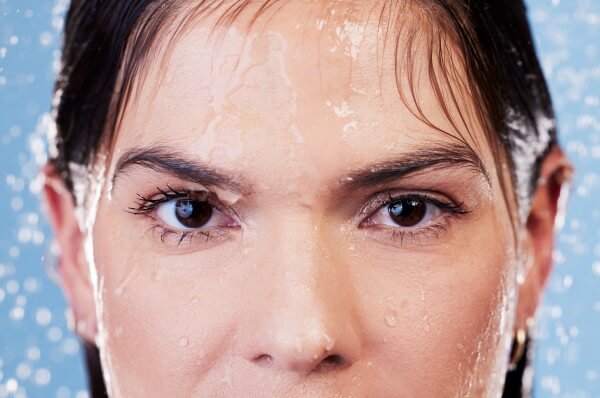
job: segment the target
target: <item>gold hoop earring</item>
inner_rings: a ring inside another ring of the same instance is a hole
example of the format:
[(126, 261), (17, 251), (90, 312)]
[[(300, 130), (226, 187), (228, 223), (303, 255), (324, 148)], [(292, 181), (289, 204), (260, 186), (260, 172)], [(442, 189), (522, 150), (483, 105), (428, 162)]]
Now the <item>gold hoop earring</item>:
[(519, 361), (520, 361), (524, 354), (527, 337), (527, 331), (524, 327), (519, 327), (516, 332), (513, 341), (510, 359), (509, 363), (508, 370), (511, 371), (515, 370)]
[(516, 330), (513, 339), (512, 347), (508, 369), (510, 372), (516, 369), (517, 365), (522, 358), (525, 353), (526, 345), (529, 332), (533, 327), (534, 323), (534, 317), (528, 317), (525, 321), (525, 327), (521, 326)]

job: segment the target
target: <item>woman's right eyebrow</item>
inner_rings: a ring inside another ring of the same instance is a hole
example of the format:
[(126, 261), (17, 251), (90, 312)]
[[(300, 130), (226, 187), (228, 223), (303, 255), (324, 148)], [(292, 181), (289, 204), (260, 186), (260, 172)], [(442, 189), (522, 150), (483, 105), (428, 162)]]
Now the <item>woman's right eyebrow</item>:
[(241, 194), (247, 194), (250, 190), (250, 184), (240, 180), (240, 177), (234, 177), (226, 173), (221, 172), (201, 162), (191, 159), (186, 155), (178, 151), (163, 145), (154, 145), (147, 147), (135, 147), (125, 150), (118, 159), (112, 179), (113, 190), (119, 177), (123, 174), (130, 168), (136, 166), (143, 167), (161, 173), (167, 174), (179, 179), (199, 184), (208, 187), (217, 187)]

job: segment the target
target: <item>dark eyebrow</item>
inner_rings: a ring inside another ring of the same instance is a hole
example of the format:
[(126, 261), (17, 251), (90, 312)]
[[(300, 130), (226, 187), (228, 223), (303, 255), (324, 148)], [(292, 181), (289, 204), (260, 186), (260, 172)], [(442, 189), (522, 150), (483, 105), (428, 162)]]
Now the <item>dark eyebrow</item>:
[[(448, 145), (439, 147), (418, 149), (386, 161), (379, 162), (365, 168), (353, 171), (341, 180), (341, 188), (351, 190), (383, 184), (416, 173), (434, 169), (463, 167), (470, 169), (484, 177), (489, 184), (490, 180), (481, 160), (471, 148), (465, 145)], [(114, 189), (119, 176), (125, 172), (128, 168), (135, 165), (147, 168), (160, 173), (166, 173), (182, 180), (188, 181), (210, 187), (220, 187), (234, 192), (245, 193), (250, 191), (249, 184), (239, 181), (239, 179), (214, 169), (172, 149), (161, 145), (155, 145), (148, 147), (136, 147), (125, 150), (118, 159), (112, 179)]]
[(246, 193), (250, 190), (248, 184), (240, 182), (239, 178), (235, 177), (214, 169), (196, 160), (192, 160), (188, 156), (168, 147), (161, 145), (155, 145), (148, 147), (135, 147), (124, 150), (117, 162), (112, 180), (114, 188), (119, 176), (123, 174), (129, 167), (136, 166), (144, 167), (160, 173), (165, 173), (182, 180), (191, 182), (210, 187), (218, 187), (239, 193)]
[(489, 184), (490, 178), (479, 156), (469, 146), (456, 144), (430, 148), (424, 148), (415, 150), (392, 159), (377, 163), (368, 167), (354, 171), (341, 181), (341, 188), (351, 190), (383, 184), (409, 175), (434, 169), (454, 168), (467, 168), (483, 176)]

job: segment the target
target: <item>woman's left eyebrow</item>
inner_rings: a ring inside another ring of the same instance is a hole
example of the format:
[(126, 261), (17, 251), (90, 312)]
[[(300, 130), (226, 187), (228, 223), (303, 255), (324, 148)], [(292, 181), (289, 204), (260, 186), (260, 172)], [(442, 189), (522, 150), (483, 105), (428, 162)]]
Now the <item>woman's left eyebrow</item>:
[(461, 169), (468, 170), (482, 176), (489, 185), (491, 185), (489, 176), (479, 156), (467, 145), (445, 145), (437, 147), (419, 149), (402, 154), (390, 159), (382, 161), (361, 169), (353, 171), (341, 180), (339, 188), (350, 191), (362, 188), (370, 187), (391, 182), (410, 175), (433, 170), (448, 169), (454, 170)]

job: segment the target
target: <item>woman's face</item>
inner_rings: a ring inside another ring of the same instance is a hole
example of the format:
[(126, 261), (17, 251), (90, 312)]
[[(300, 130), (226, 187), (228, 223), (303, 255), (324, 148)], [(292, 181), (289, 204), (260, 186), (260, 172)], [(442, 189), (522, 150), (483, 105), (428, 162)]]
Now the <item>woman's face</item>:
[[(398, 94), (392, 51), (382, 50), (377, 19), (324, 18), (290, 3), (248, 36), (243, 16), (220, 36), (207, 37), (211, 25), (206, 19), (182, 34), (165, 52), (156, 49), (123, 117), (109, 162), (87, 215), (92, 228), (86, 239), (94, 292), (104, 370), (113, 396), (480, 396), (497, 394), (502, 388), (513, 322), (516, 263), (512, 229), (491, 153), (481, 128), (454, 130), (437, 100), (427, 72), (429, 55), (424, 36), (417, 36), (412, 80), (422, 112), (437, 129), (415, 117)], [(475, 126), (468, 97), (459, 98), (464, 116)], [(407, 68), (398, 69), (399, 81), (409, 95)], [(448, 108), (453, 119), (460, 120), (457, 108)], [(398, 52), (404, 54), (406, 42), (400, 37)]]

